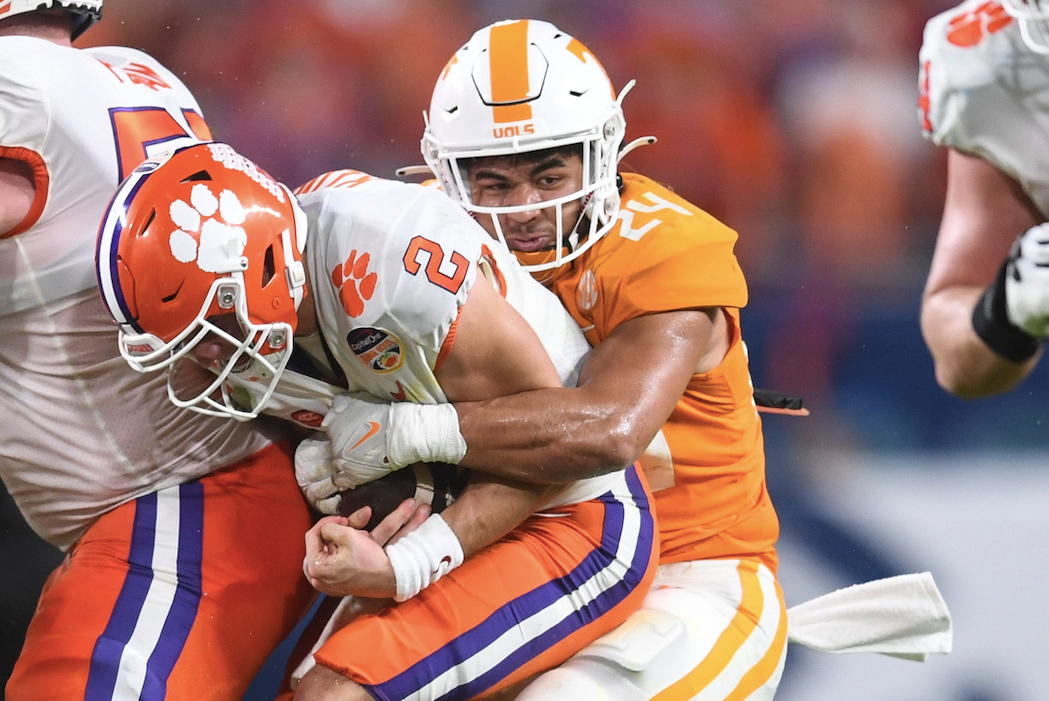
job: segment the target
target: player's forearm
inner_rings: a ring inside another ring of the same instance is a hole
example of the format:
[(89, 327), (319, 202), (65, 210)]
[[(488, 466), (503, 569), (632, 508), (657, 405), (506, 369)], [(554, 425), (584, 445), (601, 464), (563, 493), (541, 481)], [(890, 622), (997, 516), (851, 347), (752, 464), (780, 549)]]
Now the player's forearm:
[(609, 473), (633, 462), (642, 453), (647, 442), (641, 434), (645, 430), (634, 421), (632, 409), (605, 402), (587, 401), (582, 389), (566, 390), (537, 390), (488, 401), (457, 404), (461, 431), (467, 446), (461, 465), (524, 482), (543, 484), (561, 484)]
[(461, 495), (441, 514), (459, 540), (464, 553), (467, 557), (504, 536), (539, 509), (546, 498), (550, 488), (544, 486), (515, 484), (489, 478), (480, 474), (475, 474)]
[(984, 292), (982, 288), (957, 286), (933, 293), (924, 300), (921, 318), (922, 332), (934, 360), (937, 382), (946, 390), (964, 399), (971, 399), (990, 396), (1011, 390), (1029, 374), (1038, 360), (1040, 353), (1026, 362), (1018, 363), (1004, 359), (989, 348), (976, 334), (972, 325), (973, 309)]

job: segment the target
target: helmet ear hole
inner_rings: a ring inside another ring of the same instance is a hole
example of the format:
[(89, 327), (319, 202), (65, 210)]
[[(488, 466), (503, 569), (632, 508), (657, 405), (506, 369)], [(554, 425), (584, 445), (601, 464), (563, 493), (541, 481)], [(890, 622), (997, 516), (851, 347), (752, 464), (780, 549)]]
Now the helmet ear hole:
[(184, 183), (204, 181), (212, 181), (213, 179), (209, 172), (205, 170), (201, 170), (181, 180), (180, 183)]
[(265, 253), (262, 274), (261, 287), (267, 287), (275, 276), (275, 268), (274, 247), (270, 244)]
[(129, 320), (136, 323), (139, 315), (137, 301), (137, 294), (134, 277), (124, 260), (118, 256), (116, 262), (118, 276), (125, 295), (124, 299), (129, 315)]
[(148, 218), (145, 224), (142, 228), (142, 232), (145, 233), (156, 218), (156, 208), (152, 209)]

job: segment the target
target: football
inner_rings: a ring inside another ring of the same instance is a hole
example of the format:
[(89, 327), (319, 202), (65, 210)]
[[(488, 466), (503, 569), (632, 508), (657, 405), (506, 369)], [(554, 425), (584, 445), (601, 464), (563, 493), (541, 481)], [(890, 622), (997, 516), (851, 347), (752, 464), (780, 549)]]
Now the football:
[(372, 507), (372, 514), (365, 529), (370, 531), (399, 506), (405, 499), (414, 498), (421, 503), (428, 503), (434, 513), (439, 513), (449, 506), (462, 491), (468, 479), (468, 470), (444, 463), (418, 463), (389, 474), (379, 479), (342, 492), (340, 515), (347, 516), (366, 506)]

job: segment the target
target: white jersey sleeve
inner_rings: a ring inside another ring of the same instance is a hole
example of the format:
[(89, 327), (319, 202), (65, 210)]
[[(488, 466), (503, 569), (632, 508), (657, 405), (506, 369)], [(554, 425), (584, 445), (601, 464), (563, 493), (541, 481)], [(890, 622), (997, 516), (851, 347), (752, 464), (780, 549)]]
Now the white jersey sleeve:
[(919, 119), (924, 136), (934, 143), (982, 158), (1019, 182), (1043, 213), (1049, 215), (1049, 58), (1031, 52), (1022, 41), (1018, 23), (997, 4), (978, 0), (967, 0), (956, 7), (934, 17), (927, 23), (919, 56)]
[(381, 397), (425, 403), (447, 401), (434, 375), (442, 350), (476, 277), (483, 238), (477, 235), (475, 222), (440, 193), (413, 185), (364, 176), (349, 187), (327, 187), (300, 195), (310, 223), (307, 256), (321, 331), (351, 386)]
[(0, 36), (0, 156), (28, 162), (34, 173), (37, 196), (26, 219), (0, 241), (0, 393), (6, 415), (0, 423), (0, 476), (33, 530), (61, 549), (69, 548), (100, 514), (138, 496), (195, 479), (252, 454), (271, 443), (256, 427), (179, 410), (168, 399), (164, 374), (138, 375), (119, 356), (114, 326), (96, 290), (93, 260), (99, 221), (122, 176), (155, 150), (208, 132), (195, 100), (175, 76), (148, 55), (126, 48), (73, 49), (30, 37)]

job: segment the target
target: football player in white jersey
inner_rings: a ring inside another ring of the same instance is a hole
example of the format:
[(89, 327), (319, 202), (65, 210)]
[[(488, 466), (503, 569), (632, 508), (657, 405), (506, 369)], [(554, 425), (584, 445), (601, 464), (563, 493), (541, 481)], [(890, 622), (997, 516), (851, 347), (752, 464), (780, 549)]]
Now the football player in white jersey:
[[(264, 410), (305, 424), (322, 415), (331, 438), (310, 441), (324, 465), (347, 450), (387, 450), (384, 426), (374, 422), (359, 433), (339, 431), (339, 393), (349, 392), (391, 405), (402, 421), (412, 421), (423, 405), (453, 411), (450, 401), (495, 397), (569, 382), (588, 347), (578, 327), (553, 295), (540, 286), (458, 206), (436, 189), (376, 178), (356, 171), (328, 172), (293, 193), (225, 144), (207, 143), (182, 148), (142, 164), (118, 189), (100, 227), (97, 271), (100, 291), (118, 324), (121, 355), (142, 372), (167, 368), (172, 401), (196, 410), (248, 420)], [(335, 632), (314, 654), (317, 664), (296, 688), (296, 699), (465, 699), (484, 694), (507, 693), (536, 673), (555, 665), (626, 619), (646, 594), (656, 565), (655, 531), (644, 477), (634, 465), (558, 487), (516, 485), (493, 478), (471, 481), (462, 495), (440, 515), (422, 510), (418, 528), (388, 546), (333, 515), (307, 534), (306, 573), (328, 593), (397, 599), (376, 615), (357, 618)], [(180, 393), (178, 378), (190, 359), (214, 371), (216, 380), (194, 393)], [(321, 508), (331, 508), (337, 484), (311, 496)], [(429, 462), (422, 452), (410, 462)]]
[(195, 99), (175, 76), (147, 54), (126, 48), (75, 49), (70, 42), (100, 16), (102, 0), (11, 0), (0, 3), (0, 329), (0, 394), (5, 413), (0, 425), (0, 476), (33, 530), (68, 555), (46, 584), (6, 691), (6, 699), (239, 699), (266, 658), (306, 612), (314, 593), (301, 577), (302, 533), (313, 520), (294, 480), (290, 442), (252, 426), (182, 411), (168, 402), (163, 379), (132, 372), (114, 347), (112, 323), (97, 293), (93, 262), (98, 223), (117, 184), (157, 146), (210, 136)]
[(919, 118), (924, 136), (947, 150), (947, 189), (942, 220), (924, 296), (921, 317), (923, 334), (934, 359), (938, 382), (948, 391), (967, 399), (1009, 392), (1031, 372), (1040, 358), (1049, 327), (1049, 171), (1049, 4), (1042, 0), (1005, 0), (1001, 3), (969, 0), (932, 18), (926, 25), (920, 56)]

